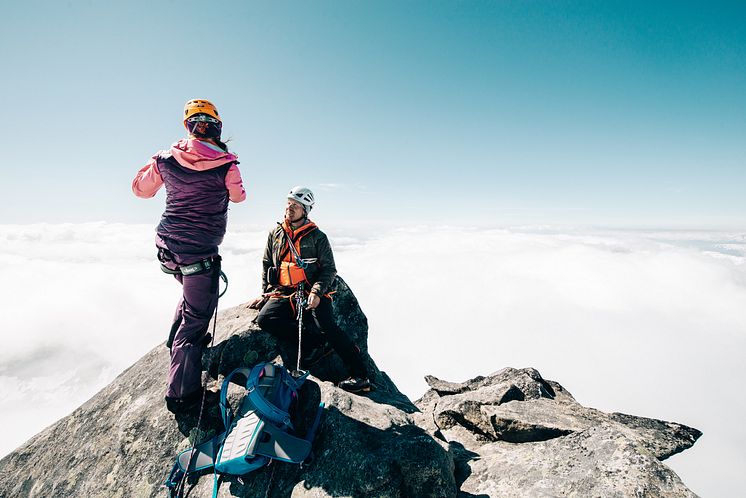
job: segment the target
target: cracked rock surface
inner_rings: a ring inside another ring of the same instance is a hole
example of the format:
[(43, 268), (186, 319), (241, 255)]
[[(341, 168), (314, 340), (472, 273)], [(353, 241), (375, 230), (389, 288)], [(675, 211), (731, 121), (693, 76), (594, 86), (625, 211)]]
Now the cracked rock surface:
[[(645, 496), (694, 496), (661, 460), (691, 447), (702, 433), (684, 425), (617, 413), (608, 414), (579, 405), (559, 383), (543, 379), (534, 368), (508, 368), (458, 384), (426, 376), (430, 389), (416, 404), (409, 401), (367, 353), (367, 320), (350, 288), (338, 277), (334, 305), (337, 320), (362, 351), (376, 389), (365, 396), (351, 395), (333, 385), (346, 376), (343, 365), (335, 353), (310, 368), (312, 375), (302, 389), (294, 424), (303, 435), (321, 400), (327, 406), (314, 442), (314, 460), (303, 466), (277, 462), (240, 478), (228, 476), (220, 488), (219, 497), (376, 497)], [(168, 496), (162, 485), (178, 452), (191, 447), (190, 436), (202, 440), (222, 430), (218, 407), (209, 407), (198, 432), (196, 416), (175, 416), (166, 411), (163, 399), (169, 355), (163, 344), (152, 350), (87, 402), (0, 461), (0, 497), (145, 497)], [(240, 306), (220, 312), (215, 342), (202, 356), (208, 388), (218, 390), (223, 376), (235, 368), (272, 360), (295, 366), (295, 345), (279, 342), (251, 324), (257, 312)], [(189, 497), (212, 497), (212, 475), (204, 475), (194, 485)], [(243, 389), (232, 385), (228, 397), (236, 402)]]
[(506, 368), (486, 377), (481, 376), (459, 384), (448, 382), (429, 376), (425, 379), (431, 388), (416, 404), (421, 411), (417, 420), (435, 437), (447, 442), (453, 458), (459, 496), (602, 496), (606, 497), (653, 496), (696, 496), (661, 461), (692, 446), (701, 435), (700, 431), (680, 424), (617, 413), (609, 414), (580, 405), (559, 383), (545, 380), (534, 368)]

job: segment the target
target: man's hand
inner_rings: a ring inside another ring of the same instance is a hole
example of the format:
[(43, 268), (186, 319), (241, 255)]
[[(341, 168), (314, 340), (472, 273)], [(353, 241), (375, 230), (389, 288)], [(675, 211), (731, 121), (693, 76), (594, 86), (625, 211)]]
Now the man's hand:
[(307, 302), (307, 309), (314, 309), (319, 305), (321, 301), (317, 293), (311, 292), (308, 297)]
[(262, 307), (266, 300), (265, 296), (260, 296), (249, 303), (247, 307), (250, 309), (254, 309), (258, 310)]

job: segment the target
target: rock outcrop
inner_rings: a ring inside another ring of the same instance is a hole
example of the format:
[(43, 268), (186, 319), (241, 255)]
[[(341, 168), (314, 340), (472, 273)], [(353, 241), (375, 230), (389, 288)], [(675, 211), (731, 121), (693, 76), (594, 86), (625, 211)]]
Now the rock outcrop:
[[(241, 478), (227, 478), (218, 496), (328, 497), (357, 496), (393, 497), (554, 496), (694, 496), (661, 460), (692, 446), (701, 432), (683, 425), (616, 413), (609, 414), (581, 406), (560, 384), (543, 379), (536, 370), (508, 368), (458, 384), (427, 377), (430, 390), (415, 404), (405, 397), (367, 354), (367, 321), (350, 289), (338, 278), (334, 306), (338, 321), (363, 351), (377, 389), (365, 396), (350, 395), (333, 385), (345, 375), (340, 359), (333, 353), (311, 368), (313, 376), (303, 387), (297, 425), (301, 432), (308, 426), (320, 399), (327, 407), (314, 443), (315, 459), (303, 467), (278, 462)], [(168, 349), (159, 345), (90, 400), (0, 461), (0, 497), (36, 496), (41, 497), (139, 497), (166, 496), (163, 483), (177, 452), (191, 446), (190, 437), (200, 440), (221, 429), (216, 408), (210, 408), (198, 432), (196, 417), (175, 417), (164, 409), (163, 395), (168, 359)], [(218, 378), (239, 366), (274, 359), (294, 366), (294, 345), (279, 343), (251, 323), (256, 313), (241, 306), (220, 312), (215, 345), (204, 353), (204, 361), (211, 389), (219, 388)], [(213, 483), (210, 476), (199, 479), (189, 496), (211, 497)]]
[(431, 388), (417, 403), (419, 425), (427, 428), (434, 437), (448, 442), (455, 465), (455, 474), (461, 496), (601, 496), (606, 497), (695, 496), (661, 460), (691, 447), (701, 434), (698, 430), (678, 424), (617, 413), (609, 414), (581, 406), (559, 383), (544, 380), (534, 368), (506, 368), (487, 377), (479, 377), (460, 384), (448, 383), (432, 377), (425, 378)]

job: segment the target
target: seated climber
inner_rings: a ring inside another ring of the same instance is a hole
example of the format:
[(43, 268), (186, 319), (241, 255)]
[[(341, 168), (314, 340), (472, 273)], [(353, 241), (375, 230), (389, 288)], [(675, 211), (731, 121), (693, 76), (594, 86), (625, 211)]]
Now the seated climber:
[(284, 221), (270, 232), (263, 258), (262, 282), (264, 294), (250, 303), (249, 308), (262, 310), (258, 313), (257, 322), (261, 329), (283, 339), (297, 341), (298, 325), (295, 306), (296, 293), (300, 290), (307, 299), (303, 321), (306, 331), (302, 338), (303, 358), (310, 363), (323, 354), (325, 340), (329, 342), (347, 367), (350, 377), (339, 383), (339, 387), (353, 393), (369, 391), (371, 386), (360, 351), (334, 320), (331, 299), (328, 293), (336, 274), (336, 270), (332, 250), (327, 236), (307, 217), (314, 204), (314, 194), (306, 187), (294, 187), (287, 196)]

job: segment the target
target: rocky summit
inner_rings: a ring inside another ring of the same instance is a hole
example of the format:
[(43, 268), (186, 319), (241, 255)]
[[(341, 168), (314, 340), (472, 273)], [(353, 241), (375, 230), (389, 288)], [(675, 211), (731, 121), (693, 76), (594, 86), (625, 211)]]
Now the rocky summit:
[[(544, 379), (535, 368), (507, 368), (457, 384), (427, 376), (428, 392), (413, 404), (367, 354), (367, 320), (350, 288), (338, 277), (333, 303), (338, 321), (362, 350), (371, 372), (375, 390), (363, 396), (351, 395), (333, 385), (345, 376), (340, 359), (332, 352), (310, 368), (312, 375), (303, 387), (295, 425), (301, 433), (309, 426), (320, 400), (326, 405), (314, 442), (314, 458), (303, 466), (277, 462), (241, 477), (227, 477), (219, 490), (220, 497), (556, 497), (684, 497), (695, 496), (662, 461), (692, 446), (702, 433), (685, 425), (618, 413), (607, 413), (581, 406), (559, 383)], [(209, 406), (198, 431), (196, 415), (174, 416), (166, 410), (163, 398), (169, 356), (167, 348), (160, 344), (83, 405), (0, 460), (0, 497), (142, 497), (167, 496), (164, 482), (178, 452), (190, 448), (193, 440), (203, 440), (222, 430), (217, 406)], [(222, 377), (237, 367), (270, 360), (295, 366), (294, 345), (281, 343), (252, 324), (256, 312), (241, 306), (220, 312), (214, 344), (206, 350), (203, 357), (209, 389), (219, 390)], [(214, 486), (211, 474), (190, 483), (190, 497), (210, 497)]]

